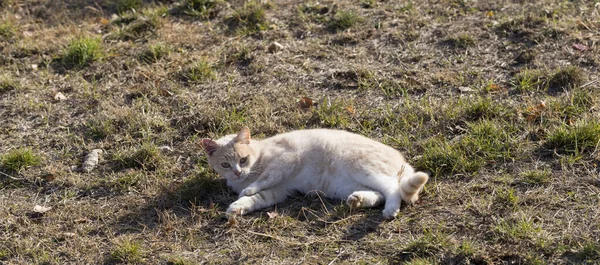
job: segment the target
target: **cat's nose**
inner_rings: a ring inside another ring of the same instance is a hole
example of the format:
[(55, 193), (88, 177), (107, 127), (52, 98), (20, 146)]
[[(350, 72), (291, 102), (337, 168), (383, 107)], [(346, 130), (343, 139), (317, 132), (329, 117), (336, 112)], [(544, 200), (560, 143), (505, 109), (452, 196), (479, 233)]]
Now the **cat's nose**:
[(241, 173), (240, 171), (234, 171), (234, 174), (239, 177)]

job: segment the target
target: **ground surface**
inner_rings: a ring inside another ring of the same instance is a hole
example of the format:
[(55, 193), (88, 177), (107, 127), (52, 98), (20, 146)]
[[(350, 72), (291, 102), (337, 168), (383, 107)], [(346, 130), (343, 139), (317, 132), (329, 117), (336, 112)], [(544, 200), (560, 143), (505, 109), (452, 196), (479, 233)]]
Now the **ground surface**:
[[(0, 9), (0, 264), (87, 264), (140, 263), (144, 264), (251, 263), (282, 264), (400, 264), (596, 264), (600, 258), (600, 176), (599, 69), (600, 7), (597, 1), (307, 1), (246, 2), (242, 1), (181, 1), (1, 0)], [(236, 197), (208, 167), (197, 140), (233, 132), (248, 125), (256, 139), (296, 129), (323, 127), (345, 129), (379, 140), (401, 150), (418, 169), (432, 173), (418, 204), (403, 208), (397, 220), (383, 221), (380, 209), (352, 211), (341, 201), (311, 199), (298, 194), (281, 205), (228, 222), (223, 211)], [(88, 173), (76, 169), (92, 149), (102, 149), (99, 166)]]

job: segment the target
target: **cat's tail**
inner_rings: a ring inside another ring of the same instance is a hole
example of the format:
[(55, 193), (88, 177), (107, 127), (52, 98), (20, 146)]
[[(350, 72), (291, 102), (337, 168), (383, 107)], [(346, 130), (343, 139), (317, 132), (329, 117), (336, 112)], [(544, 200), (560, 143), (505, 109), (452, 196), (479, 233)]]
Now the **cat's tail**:
[(400, 179), (400, 191), (402, 200), (409, 204), (412, 204), (418, 200), (418, 195), (429, 178), (428, 174), (421, 172), (417, 172), (410, 175), (403, 175)]

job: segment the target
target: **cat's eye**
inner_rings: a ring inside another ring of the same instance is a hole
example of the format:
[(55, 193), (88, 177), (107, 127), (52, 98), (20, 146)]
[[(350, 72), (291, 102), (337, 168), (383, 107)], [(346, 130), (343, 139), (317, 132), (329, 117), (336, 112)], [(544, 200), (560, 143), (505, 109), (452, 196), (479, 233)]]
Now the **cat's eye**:
[(239, 164), (245, 164), (247, 161), (248, 157), (245, 157), (241, 158), (239, 162), (241, 163)]
[(221, 162), (221, 166), (224, 168), (229, 168), (230, 166), (230, 164), (226, 162), (223, 162), (222, 164)]

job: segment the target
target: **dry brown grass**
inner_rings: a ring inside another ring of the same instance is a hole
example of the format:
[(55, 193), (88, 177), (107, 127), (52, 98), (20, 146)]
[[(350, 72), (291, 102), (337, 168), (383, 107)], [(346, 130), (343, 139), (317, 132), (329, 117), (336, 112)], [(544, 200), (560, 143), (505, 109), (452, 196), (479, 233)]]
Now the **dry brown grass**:
[[(147, 1), (128, 0), (14, 1), (0, 1), (0, 141), (0, 173), (0, 264), (86, 264), (141, 263), (145, 264), (250, 263), (285, 264), (295, 263), (430, 264), (594, 264), (600, 257), (599, 101), (598, 50), (599, 8), (590, 1), (535, 1), (531, 3), (494, 3), (490, 1), (280, 1), (254, 2), (217, 0)], [(208, 167), (196, 140), (232, 132), (248, 125), (257, 138), (301, 128), (334, 127), (363, 134), (401, 149), (419, 169), (433, 173), (418, 204), (403, 208), (397, 220), (384, 221), (379, 209), (352, 211), (342, 202), (295, 195), (283, 204), (228, 222), (223, 211), (236, 197)], [(105, 150), (98, 167), (89, 174), (72, 170), (92, 148)], [(318, 104), (304, 109), (298, 102), (305, 96)], [(285, 47), (271, 54), (267, 47), (275, 40)], [(52, 207), (47, 213), (33, 212), (35, 204)], [(26, 158), (12, 155), (19, 150), (29, 150)], [(67, 100), (54, 100), (55, 93), (62, 92)]]

